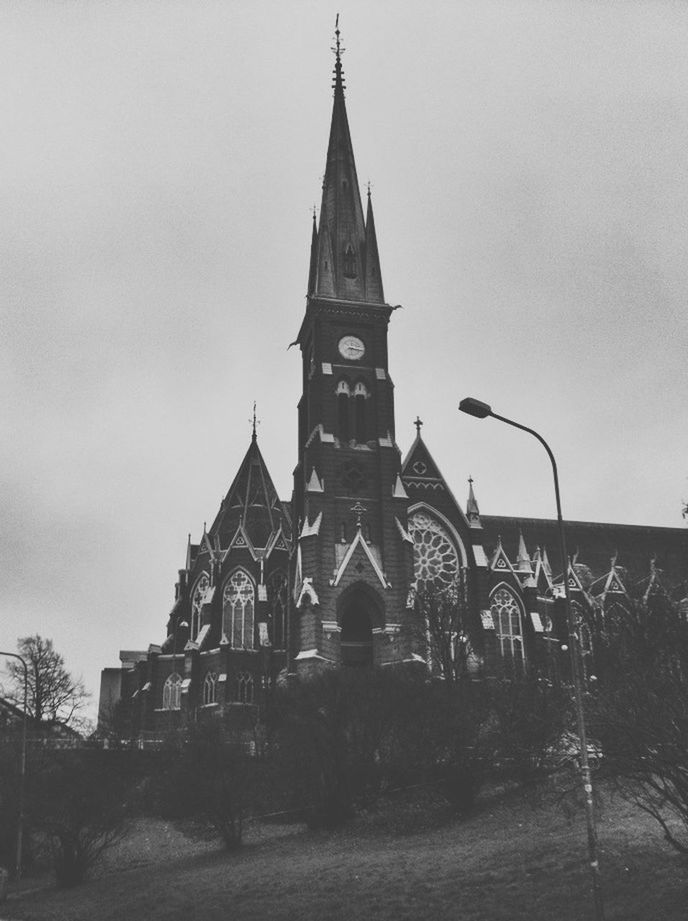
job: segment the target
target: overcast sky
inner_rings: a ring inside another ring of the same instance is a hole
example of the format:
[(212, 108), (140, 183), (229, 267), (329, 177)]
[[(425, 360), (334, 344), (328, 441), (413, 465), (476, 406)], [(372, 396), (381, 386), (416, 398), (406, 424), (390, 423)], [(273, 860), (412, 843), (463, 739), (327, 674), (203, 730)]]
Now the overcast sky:
[[(252, 401), (257, 400), (260, 445), (281, 496), (290, 498), (301, 362), (293, 341), (303, 315), (312, 205), (319, 202), (331, 107), (332, 35), (337, 8), (318, 2), (6, 2), (0, 8), (0, 105), (2, 110), (0, 260), (2, 437), (0, 483), (3, 580), (0, 649), (14, 650), (18, 635), (48, 635), (97, 697), (100, 668), (118, 663), (118, 651), (162, 641), (189, 530), (195, 540), (213, 518), (249, 443)], [(396, 389), (397, 442), (407, 451), (420, 413), (426, 442), (461, 503), (471, 473), (483, 513), (552, 517), (553, 499), (547, 458), (533, 439), (490, 420), (480, 422), (457, 413), (459, 399), (473, 394), (545, 435), (559, 460), (565, 517), (681, 527), (681, 499), (688, 495), (686, 260), (688, 249), (688, 9), (684, 2), (477, 0), (447, 3), (354, 1), (340, 8), (349, 117), (360, 182), (371, 181), (386, 298), (405, 307), (392, 315), (389, 365)]]

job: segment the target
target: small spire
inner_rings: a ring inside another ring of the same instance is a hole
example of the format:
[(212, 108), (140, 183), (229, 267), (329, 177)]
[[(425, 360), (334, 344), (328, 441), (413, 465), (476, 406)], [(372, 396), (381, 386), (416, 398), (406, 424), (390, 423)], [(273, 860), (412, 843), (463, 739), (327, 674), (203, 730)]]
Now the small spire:
[(618, 557), (618, 550), (615, 550), (613, 555), (611, 558), (610, 562), (610, 566), (611, 570), (615, 569)]
[(522, 530), (519, 528), (519, 544), (516, 570), (521, 573), (532, 573), (532, 568), (530, 558), (528, 554)]
[(480, 516), (478, 504), (473, 489), (473, 479), (470, 474), (468, 480), (469, 486), (469, 490), (466, 508), (466, 512), (469, 523), (473, 526), (480, 525)]
[(314, 293), (317, 281), (318, 255), (318, 241), (316, 211), (316, 206), (313, 204), (312, 219), (312, 227), (311, 246), (307, 294), (310, 295)]
[(414, 421), (414, 425), (416, 426), (417, 432), (417, 437), (420, 437), (420, 432), (421, 428), (424, 423), (422, 421), (418, 415)]
[(542, 561), (543, 569), (550, 578), (552, 574), (551, 565), (548, 558), (547, 550), (546, 546), (543, 546)]

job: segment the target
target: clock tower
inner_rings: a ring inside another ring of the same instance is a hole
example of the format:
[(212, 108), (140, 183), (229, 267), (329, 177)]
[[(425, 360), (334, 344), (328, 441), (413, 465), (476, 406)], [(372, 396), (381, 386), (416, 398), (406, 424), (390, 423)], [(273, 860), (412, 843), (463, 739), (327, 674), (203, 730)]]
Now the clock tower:
[(292, 653), (297, 671), (319, 664), (378, 665), (401, 661), (409, 655), (403, 629), (413, 571), (413, 544), (407, 530), (408, 498), (400, 477), (401, 459), (395, 440), (393, 386), (388, 367), (387, 330), (392, 311), (384, 297), (370, 191), (364, 216), (346, 110), (338, 26), (336, 32), (333, 109), (319, 223), (314, 214), (306, 311), (297, 339), (302, 355), (302, 394), (298, 408), (298, 462), (294, 474), (293, 508), (296, 536), (293, 577), (295, 612), (292, 624)]

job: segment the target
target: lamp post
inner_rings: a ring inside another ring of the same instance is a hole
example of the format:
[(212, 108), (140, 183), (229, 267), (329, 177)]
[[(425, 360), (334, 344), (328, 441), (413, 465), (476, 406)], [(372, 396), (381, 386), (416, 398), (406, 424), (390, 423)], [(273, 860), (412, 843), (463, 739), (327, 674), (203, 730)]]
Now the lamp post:
[(603, 921), (604, 913), (597, 848), (592, 781), (590, 772), (583, 700), (583, 683), (578, 626), (572, 610), (568, 576), (568, 559), (556, 461), (548, 444), (538, 432), (521, 424), (493, 412), (490, 405), (469, 396), (461, 401), (459, 410), (480, 419), (490, 416), (506, 424), (526, 432), (535, 437), (545, 449), (551, 462), (554, 482), (560, 550), (562, 561), (566, 612), (577, 724), (578, 731), (581, 780), (584, 790), (589, 864), (591, 873), (595, 916), (596, 921)]
[(16, 880), (21, 879), (24, 814), (25, 785), (26, 771), (27, 714), (28, 678), (27, 664), (23, 657), (15, 653), (0, 651), (0, 655), (14, 658), (19, 660), (23, 666), (24, 678), (23, 714), (19, 788), (18, 801), (18, 818), (16, 842)]

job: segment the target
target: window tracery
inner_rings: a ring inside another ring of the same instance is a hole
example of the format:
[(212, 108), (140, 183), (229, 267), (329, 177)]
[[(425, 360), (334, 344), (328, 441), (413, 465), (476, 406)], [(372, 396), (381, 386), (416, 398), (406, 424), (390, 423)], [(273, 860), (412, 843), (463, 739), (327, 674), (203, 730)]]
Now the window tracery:
[(237, 569), (230, 577), (225, 584), (223, 595), (223, 629), (232, 648), (254, 649), (254, 641), (255, 586), (253, 581), (245, 570)]
[(179, 710), (181, 706), (181, 688), (182, 680), (180, 675), (176, 672), (169, 675), (166, 680), (163, 687), (162, 708), (166, 710)]
[(506, 667), (518, 673), (523, 671), (525, 663), (525, 655), (522, 624), (521, 609), (513, 593), (505, 587), (500, 587), (494, 593), (491, 600), (491, 610), (495, 626), (495, 632), (499, 643), (501, 656)]
[(197, 581), (196, 586), (192, 595), (191, 610), (191, 622), (190, 639), (195, 640), (201, 628), (201, 614), (204, 597), (210, 584), (208, 574), (204, 572)]
[(242, 672), (237, 675), (237, 701), (246, 704), (250, 704), (254, 702), (254, 682), (253, 677), (250, 673)]
[(423, 591), (432, 588), (436, 590), (448, 589), (456, 583), (459, 570), (459, 560), (456, 548), (447, 530), (433, 517), (422, 511), (415, 511), (408, 520), (408, 530), (414, 542), (414, 561), (415, 591)]

